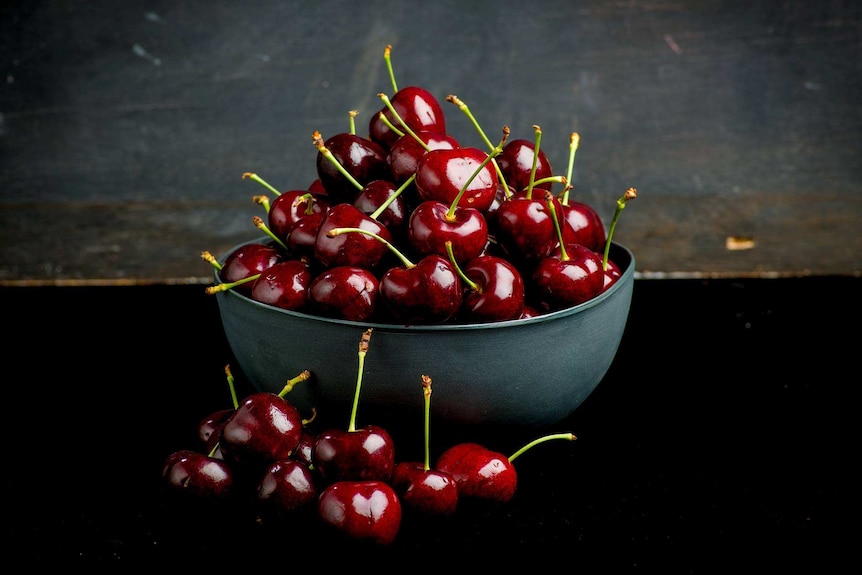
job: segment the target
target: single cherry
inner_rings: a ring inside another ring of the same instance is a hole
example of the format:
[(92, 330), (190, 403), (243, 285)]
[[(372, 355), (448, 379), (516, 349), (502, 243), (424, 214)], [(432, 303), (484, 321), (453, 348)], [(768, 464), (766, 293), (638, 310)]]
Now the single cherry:
[(370, 425), (360, 428), (356, 427), (356, 416), (364, 372), (365, 359), (368, 352), (372, 331), (370, 327), (361, 334), (358, 355), (358, 367), (352, 408), (347, 429), (332, 428), (319, 433), (314, 446), (313, 457), (315, 468), (326, 482), (349, 480), (361, 481), (370, 480), (389, 481), (395, 464), (395, 449), (393, 441), (388, 432), (380, 426)]
[(361, 322), (372, 318), (377, 311), (379, 288), (379, 281), (376, 275), (366, 268), (354, 266), (336, 266), (324, 270), (312, 280), (308, 290), (308, 301), (311, 311), (321, 316)]
[(314, 131), (312, 136), (313, 142), (318, 149), (316, 164), (318, 176), (326, 190), (331, 205), (353, 201), (359, 189), (371, 181), (388, 178), (389, 173), (385, 150), (377, 143), (350, 132), (338, 133), (324, 140), (319, 131)]
[[(481, 254), (460, 267), (451, 250), (449, 256), (465, 287), (465, 291), (458, 319), (462, 322), (475, 322), (480, 323), (509, 320), (520, 318), (525, 306), (525, 287), (523, 279), (517, 268), (506, 259), (488, 254)], [(447, 247), (451, 248), (451, 242)]]
[(260, 273), (259, 277), (252, 283), (250, 297), (254, 300), (287, 310), (302, 311), (306, 308), (308, 289), (312, 280), (312, 276), (309, 266), (305, 261), (294, 259), (287, 259), (276, 263)]
[(367, 541), (381, 545), (387, 545), (394, 542), (399, 532), (402, 518), (402, 505), (393, 487), (385, 481), (377, 480), (341, 480), (326, 486), (318, 497), (317, 512), (324, 524), (351, 540)]

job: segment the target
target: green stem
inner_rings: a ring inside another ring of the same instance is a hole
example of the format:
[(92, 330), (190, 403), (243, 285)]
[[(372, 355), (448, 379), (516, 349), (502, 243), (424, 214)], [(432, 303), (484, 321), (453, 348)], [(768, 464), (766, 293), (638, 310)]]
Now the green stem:
[(387, 95), (383, 93), (379, 93), (378, 96), (384, 103), (384, 104), (403, 128), (405, 132), (409, 134), (419, 143), (423, 146), (426, 151), (430, 151), (430, 148), (427, 143), (422, 140), (407, 124), (395, 109)]
[(528, 184), (525, 195), (527, 199), (532, 199), (532, 191), (535, 184), (535, 175), (537, 167), (541, 141), (542, 131), (538, 125), (533, 125), (535, 132), (534, 152)]
[(253, 220), (254, 224), (277, 243), (285, 250), (289, 250), (289, 249), (282, 239), (272, 232), (270, 228), (266, 224), (263, 219), (258, 216), (253, 216)]
[(571, 184), (573, 175), (573, 169), (576, 152), (579, 146), (579, 142), (580, 138), (578, 132), (572, 132), (570, 138), (568, 164), (566, 178), (567, 184), (560, 198), (561, 204), (568, 205), (569, 197), (569, 193), (572, 188)]
[(361, 191), (364, 186), (355, 179), (341, 164), (332, 154), (330, 150), (326, 147), (322, 136), (319, 131), (313, 131), (313, 142), (323, 156), (334, 165), (337, 170), (356, 188)]
[(391, 54), (392, 46), (387, 44), (384, 51), (384, 57), (389, 76), (393, 90), (393, 94), (398, 92), (398, 87), (396, 81), (392, 63), (391, 58)]
[(446, 219), (450, 221), (454, 219), (457, 207), (460, 201), (470, 184), (475, 178), (487, 165), (495, 157), (500, 154), (507, 138), (509, 133), (507, 128), (505, 128), (503, 137), (498, 145), (492, 149), (491, 153), (487, 155), (477, 168), (471, 175), (460, 189), (458, 193), (451, 203), (447, 211)]
[(303, 382), (309, 379), (311, 375), (310, 371), (304, 370), (294, 377), (288, 380), (285, 385), (282, 389), (278, 394), (282, 398), (286, 396), (298, 383)]
[(282, 193), (275, 188), (267, 182), (258, 176), (256, 173), (247, 172), (242, 175), (242, 179), (251, 179), (262, 185), (273, 193), (274, 195), (278, 196)]
[[(378, 114), (379, 119), (394, 133), (399, 137), (405, 136), (403, 135), (406, 134), (393, 124), (385, 114), (381, 110)], [(425, 142), (420, 139), (419, 141), (428, 152), (429, 148)]]
[(637, 189), (632, 187), (627, 189), (623, 195), (617, 200), (615, 212), (608, 231), (603, 254), (602, 264), (603, 270), (607, 270), (607, 264), (609, 257), (609, 253), (613, 235), (615, 229), (620, 216), (628, 201), (637, 198)]
[(561, 261), (568, 261), (570, 257), (567, 252), (563, 238), (561, 224), (560, 226), (559, 219), (554, 204), (554, 197), (552, 193), (546, 190), (545, 199), (554, 224), (555, 230), (560, 248), (561, 256)]
[[(494, 149), (493, 145), (466, 104), (455, 95), (449, 94), (445, 100), (457, 106), (468, 118), (489, 150)], [(499, 180), (503, 185), (505, 194), (507, 198), (511, 196), (505, 177), (495, 158), (493, 162)], [(504, 130), (508, 132), (509, 128), (504, 125)]]
[(228, 282), (206, 287), (206, 293), (211, 295), (222, 291), (226, 291), (240, 285), (254, 281), (260, 277), (261, 273), (257, 273), (233, 282)]
[(358, 110), (351, 110), (348, 112), (349, 120), (349, 133), (355, 136), (356, 132), (356, 128), (355, 119), (358, 114)]
[(424, 404), (424, 470), (428, 472), (431, 468), (430, 461), (430, 400), (432, 391), (431, 386), (432, 381), (430, 377), (426, 375), (422, 375), (422, 381)]
[(237, 409), (239, 405), (235, 385), (235, 381), (229, 365), (226, 365), (225, 368), (226, 379), (228, 384), (231, 396), (234, 409)]
[(508, 457), (509, 461), (512, 462), (523, 453), (535, 446), (550, 440), (561, 439), (572, 441), (577, 439), (575, 435), (571, 433), (558, 433), (544, 436), (536, 439), (525, 445)]
[(457, 273), (468, 287), (475, 292), (481, 293), (481, 287), (465, 274), (458, 263), (454, 255), (453, 245), (451, 240), (446, 240), (445, 245), (448, 256)]
[(384, 238), (368, 230), (355, 227), (343, 227), (339, 228), (333, 228), (327, 232), (327, 236), (334, 237), (343, 233), (357, 232), (375, 238), (385, 244), (401, 261), (406, 268), (411, 268), (416, 265), (408, 259), (408, 258), (391, 243)]
[(382, 213), (387, 209), (416, 178), (415, 171), (394, 193), (383, 202), (381, 204), (370, 216), (373, 219), (377, 220)]
[(200, 253), (202, 258), (203, 259), (212, 265), (216, 270), (220, 271), (223, 269), (223, 265), (219, 262), (217, 260), (209, 251), (204, 251)]
[(364, 331), (359, 343), (358, 356), (358, 366), (356, 383), (352, 408), (348, 427), (348, 431), (352, 432), (356, 430), (356, 418), (360, 393), (364, 371), (365, 360), (369, 346), (370, 339), (373, 329), (369, 328)]

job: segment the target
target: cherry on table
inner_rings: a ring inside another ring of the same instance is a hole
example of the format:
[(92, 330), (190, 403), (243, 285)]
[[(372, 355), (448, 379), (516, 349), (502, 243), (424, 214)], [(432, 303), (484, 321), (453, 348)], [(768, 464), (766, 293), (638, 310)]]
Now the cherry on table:
[(402, 518), (402, 505), (393, 487), (385, 481), (377, 480), (341, 480), (326, 486), (318, 497), (317, 508), (318, 515), (325, 525), (329, 526), (337, 532), (352, 540), (368, 541), (376, 544), (387, 545), (395, 541), (399, 532)]

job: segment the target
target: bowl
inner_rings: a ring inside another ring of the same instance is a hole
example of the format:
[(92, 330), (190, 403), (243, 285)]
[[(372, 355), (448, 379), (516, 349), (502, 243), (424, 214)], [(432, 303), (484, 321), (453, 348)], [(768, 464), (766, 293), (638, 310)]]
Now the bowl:
[(431, 411), (435, 418), (468, 425), (500, 425), (549, 426), (562, 420), (578, 408), (602, 380), (615, 357), (627, 322), (634, 281), (635, 259), (629, 248), (613, 242), (609, 256), (621, 269), (621, 278), (600, 295), (576, 306), (528, 318), (480, 324), (410, 325), (346, 321), (291, 311), (258, 302), (232, 289), (216, 293), (224, 332), (238, 368), (255, 390), (279, 393), (287, 381), (306, 369), (312, 377), (294, 387), (286, 397), (301, 410), (336, 411), (341, 416), (348, 414), (357, 390), (359, 341), (366, 328), (373, 328), (359, 387), (358, 411), (375, 408), (398, 413), (416, 412), (419, 418), (423, 412), (422, 375), (432, 378), (433, 397)]

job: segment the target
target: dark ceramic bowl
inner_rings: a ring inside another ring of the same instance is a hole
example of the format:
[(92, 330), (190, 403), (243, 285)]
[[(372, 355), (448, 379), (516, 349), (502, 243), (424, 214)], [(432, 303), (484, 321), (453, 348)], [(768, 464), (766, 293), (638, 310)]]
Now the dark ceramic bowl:
[(366, 328), (373, 328), (360, 387), (358, 413), (365, 406), (390, 410), (394, 413), (415, 410), (419, 419), (423, 414), (422, 375), (431, 376), (433, 389), (431, 411), (434, 417), (463, 424), (514, 424), (534, 427), (552, 425), (572, 413), (600, 383), (616, 355), (628, 317), (634, 281), (635, 262), (633, 254), (623, 245), (613, 244), (610, 256), (623, 274), (606, 292), (583, 304), (531, 318), (483, 324), (427, 325), (398, 325), (337, 320), (285, 310), (255, 301), (232, 290), (216, 293), (226, 338), (242, 373), (257, 390), (280, 392), (288, 380), (307, 368), (313, 376), (299, 384), (285, 397), (302, 410), (332, 410), (347, 419), (356, 389), (359, 341)]

